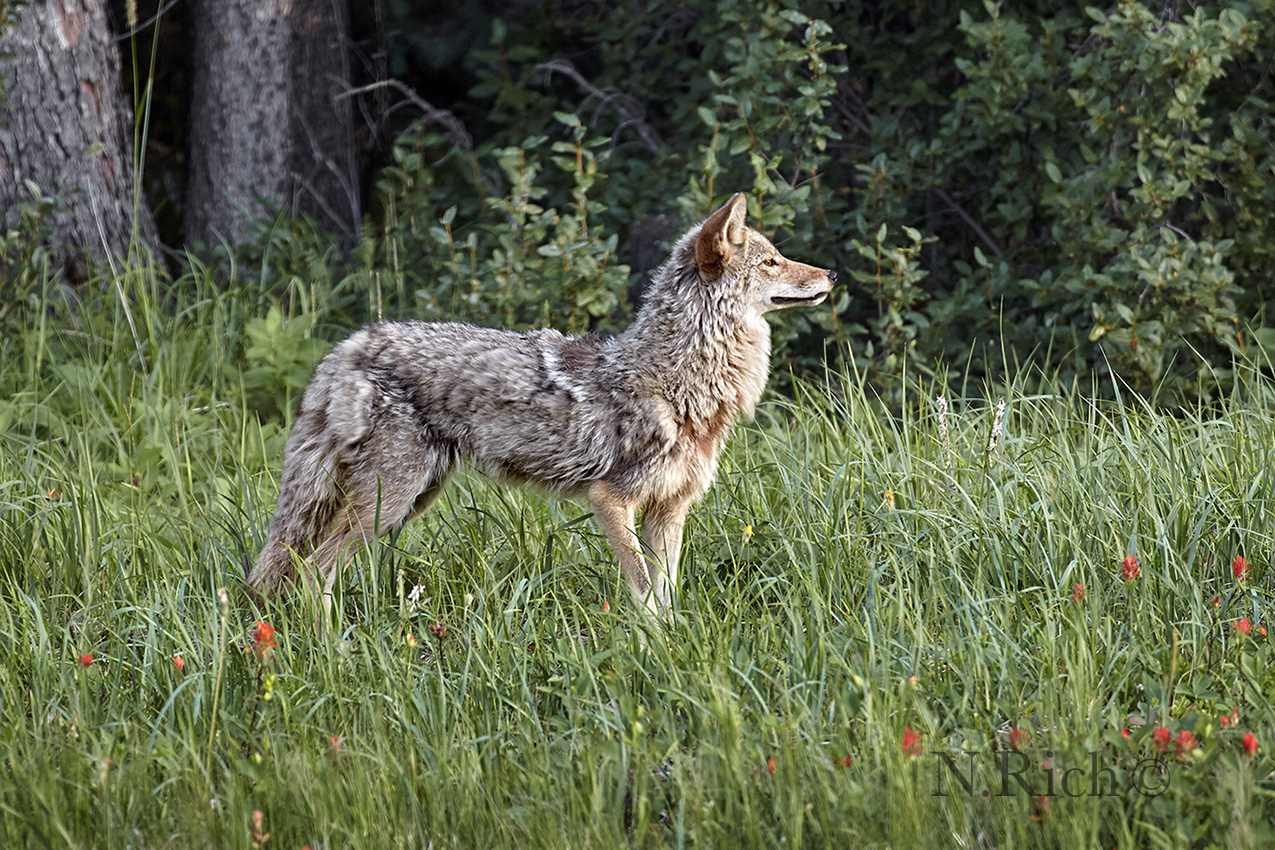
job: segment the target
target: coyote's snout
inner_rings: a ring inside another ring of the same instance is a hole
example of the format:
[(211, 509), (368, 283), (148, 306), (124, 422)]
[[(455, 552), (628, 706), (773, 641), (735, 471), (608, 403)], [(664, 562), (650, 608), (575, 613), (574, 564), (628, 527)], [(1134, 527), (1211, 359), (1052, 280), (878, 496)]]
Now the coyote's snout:
[(372, 322), (341, 343), (317, 366), (286, 446), (278, 506), (264, 547), (247, 582), (266, 596), (294, 572), (297, 559), (329, 588), (351, 548), (424, 512), (438, 496), (458, 459), (465, 456), (488, 474), (586, 498), (616, 553), (634, 599), (656, 611), (669, 611), (688, 507), (711, 485), (720, 448), (737, 418), (752, 415), (769, 374), (770, 332), (764, 314), (773, 309), (821, 303), (835, 281), (836, 273), (784, 258), (765, 237), (745, 224), (746, 200), (740, 193), (682, 237), (651, 284), (633, 325), (615, 339), (571, 338), (549, 329), (517, 333), (454, 323)]

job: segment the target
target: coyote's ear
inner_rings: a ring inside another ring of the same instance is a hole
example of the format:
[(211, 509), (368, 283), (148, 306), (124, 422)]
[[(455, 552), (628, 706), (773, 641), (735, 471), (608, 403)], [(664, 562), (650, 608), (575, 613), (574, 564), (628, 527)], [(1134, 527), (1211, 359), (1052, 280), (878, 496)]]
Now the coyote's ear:
[(722, 275), (731, 258), (733, 248), (742, 247), (746, 240), (745, 218), (747, 210), (745, 196), (741, 193), (736, 193), (719, 209), (710, 215), (702, 225), (695, 251), (695, 259), (701, 273), (708, 281), (715, 281)]

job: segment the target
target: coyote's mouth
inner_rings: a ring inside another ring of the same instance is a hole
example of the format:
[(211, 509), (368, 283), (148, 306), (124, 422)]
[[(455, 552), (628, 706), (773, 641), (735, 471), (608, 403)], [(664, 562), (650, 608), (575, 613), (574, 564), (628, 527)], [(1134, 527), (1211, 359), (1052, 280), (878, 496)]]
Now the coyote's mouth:
[(826, 297), (828, 293), (826, 290), (812, 295), (799, 297), (781, 296), (773, 296), (770, 303), (780, 306), (796, 306), (800, 305), (811, 306), (821, 303)]

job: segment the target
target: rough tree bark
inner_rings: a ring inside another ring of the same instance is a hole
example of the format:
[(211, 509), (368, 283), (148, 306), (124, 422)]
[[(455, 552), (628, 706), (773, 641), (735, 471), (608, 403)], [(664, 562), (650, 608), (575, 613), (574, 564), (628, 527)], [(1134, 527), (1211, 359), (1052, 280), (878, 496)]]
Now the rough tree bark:
[(190, 128), (190, 159), (183, 230), (185, 241), (213, 244), (221, 237), (238, 244), (251, 220), (268, 214), (258, 201), (312, 216), (322, 227), (354, 240), (360, 216), (351, 99), (338, 97), (349, 85), (349, 17), (347, 0), (193, 0), (192, 11), (194, 36)]
[[(42, 196), (56, 200), (57, 211), (51, 216), (53, 246), (75, 280), (84, 277), (86, 256), (102, 263), (107, 251), (120, 259), (128, 256), (130, 245), (155, 250), (159, 244), (155, 223), (134, 177), (133, 113), (121, 90), (119, 50), (107, 22), (104, 0), (32, 0), (30, 5), (17, 7), (12, 25), (0, 34), (0, 62), (0, 74), (4, 75), (7, 104), (0, 108), (0, 215), (15, 217), (18, 205), (33, 200), (26, 182), (32, 182)], [(131, 242), (136, 227), (138, 241)]]

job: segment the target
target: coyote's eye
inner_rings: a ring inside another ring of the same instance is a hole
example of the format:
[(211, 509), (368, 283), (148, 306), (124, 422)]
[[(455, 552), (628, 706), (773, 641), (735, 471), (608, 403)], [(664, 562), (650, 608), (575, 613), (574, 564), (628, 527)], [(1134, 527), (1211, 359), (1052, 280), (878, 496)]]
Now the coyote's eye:
[(763, 265), (770, 267), (778, 266), (777, 260), (772, 257), (766, 259), (763, 263)]

